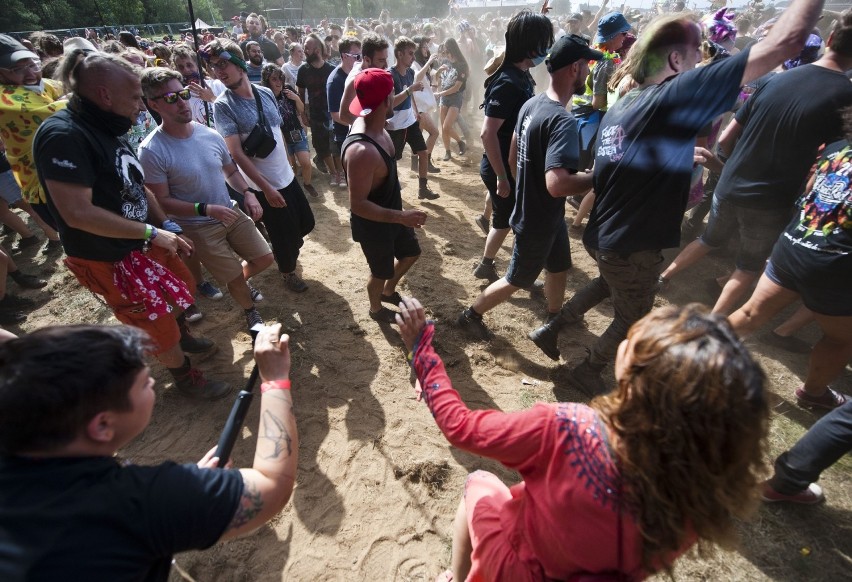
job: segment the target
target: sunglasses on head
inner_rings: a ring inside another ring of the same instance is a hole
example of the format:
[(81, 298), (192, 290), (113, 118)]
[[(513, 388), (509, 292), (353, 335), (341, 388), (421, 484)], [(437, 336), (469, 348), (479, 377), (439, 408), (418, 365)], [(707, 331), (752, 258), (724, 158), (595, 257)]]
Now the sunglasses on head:
[(179, 98), (184, 101), (188, 101), (191, 97), (191, 91), (187, 88), (185, 88), (180, 91), (174, 92), (169, 92), (159, 96), (151, 98), (151, 100), (158, 100), (162, 99), (165, 103), (169, 104), (173, 104), (177, 102)]
[(358, 53), (346, 53), (345, 51), (344, 55), (354, 59), (357, 62), (361, 62), (363, 57), (362, 58), (362, 54)]

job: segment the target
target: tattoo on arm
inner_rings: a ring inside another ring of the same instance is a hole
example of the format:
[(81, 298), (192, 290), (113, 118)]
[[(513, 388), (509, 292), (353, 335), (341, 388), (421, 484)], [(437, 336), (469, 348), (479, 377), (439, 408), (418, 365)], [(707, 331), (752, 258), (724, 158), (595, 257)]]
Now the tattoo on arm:
[(261, 424), (261, 433), (258, 438), (270, 441), (272, 445), (272, 451), (262, 456), (266, 459), (273, 459), (278, 458), (286, 447), (287, 456), (292, 455), (292, 440), (283, 422), (268, 410), (263, 413)]
[(260, 493), (255, 484), (248, 480), (244, 480), (244, 490), (237, 509), (228, 528), (229, 529), (237, 529), (245, 525), (257, 516), (263, 507), (263, 501)]

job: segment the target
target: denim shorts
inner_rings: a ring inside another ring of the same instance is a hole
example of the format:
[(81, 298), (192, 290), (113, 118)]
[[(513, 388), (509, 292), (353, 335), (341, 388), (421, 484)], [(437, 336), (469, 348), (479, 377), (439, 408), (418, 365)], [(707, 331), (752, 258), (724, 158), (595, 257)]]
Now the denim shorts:
[(440, 103), (441, 107), (446, 107), (448, 108), (452, 107), (461, 108), (464, 96), (464, 91), (459, 91), (450, 95), (442, 96), (440, 99)]
[(736, 257), (736, 269), (749, 272), (761, 272), (779, 236), (792, 216), (792, 207), (786, 206), (782, 208), (766, 209), (757, 209), (738, 206), (714, 196), (706, 230), (700, 239), (702, 243), (712, 248), (718, 248), (726, 244), (735, 233), (739, 234), (740, 242)]
[(530, 287), (535, 281), (543, 269), (553, 273), (567, 271), (572, 265), (569, 241), (566, 224), (564, 220), (550, 236), (544, 236), (540, 233), (529, 235), (520, 234), (516, 235), (512, 256), (505, 278), (511, 285), (522, 288)]
[(306, 134), (303, 128), (301, 131), (302, 138), (300, 141), (293, 144), (286, 144), (289, 152), (291, 156), (298, 152), (309, 152), (309, 147)]
[(9, 170), (0, 174), (0, 197), (7, 202), (10, 206), (20, 201), (22, 198), (20, 187), (15, 179), (12, 171)]

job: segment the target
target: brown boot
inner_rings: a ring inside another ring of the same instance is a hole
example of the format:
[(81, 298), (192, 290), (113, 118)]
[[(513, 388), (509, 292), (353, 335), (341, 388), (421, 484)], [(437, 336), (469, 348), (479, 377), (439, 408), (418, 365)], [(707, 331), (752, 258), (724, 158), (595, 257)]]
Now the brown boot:
[(184, 357), (184, 365), (178, 368), (167, 368), (173, 377), (175, 382), (175, 386), (179, 392), (187, 397), (204, 400), (217, 400), (225, 396), (231, 392), (231, 387), (228, 383), (221, 381), (215, 381), (206, 379), (202, 371), (192, 367), (188, 357)]

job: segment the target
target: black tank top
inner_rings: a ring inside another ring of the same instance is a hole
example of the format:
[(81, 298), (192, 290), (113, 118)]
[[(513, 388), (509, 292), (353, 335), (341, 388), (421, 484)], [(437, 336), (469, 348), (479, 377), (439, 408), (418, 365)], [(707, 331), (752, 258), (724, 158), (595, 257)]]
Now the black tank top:
[[(345, 160), (346, 150), (350, 144), (360, 141), (370, 142), (380, 153), (388, 169), (388, 175), (383, 185), (371, 190), (368, 196), (368, 200), (384, 208), (396, 210), (402, 210), (401, 188), (398, 179), (396, 161), (386, 152), (382, 146), (365, 134), (359, 133), (348, 135), (341, 148), (341, 159)], [(398, 230), (404, 226), (396, 223), (377, 222), (358, 216), (350, 211), (350, 218), (353, 240), (359, 242), (391, 240), (397, 236)]]

